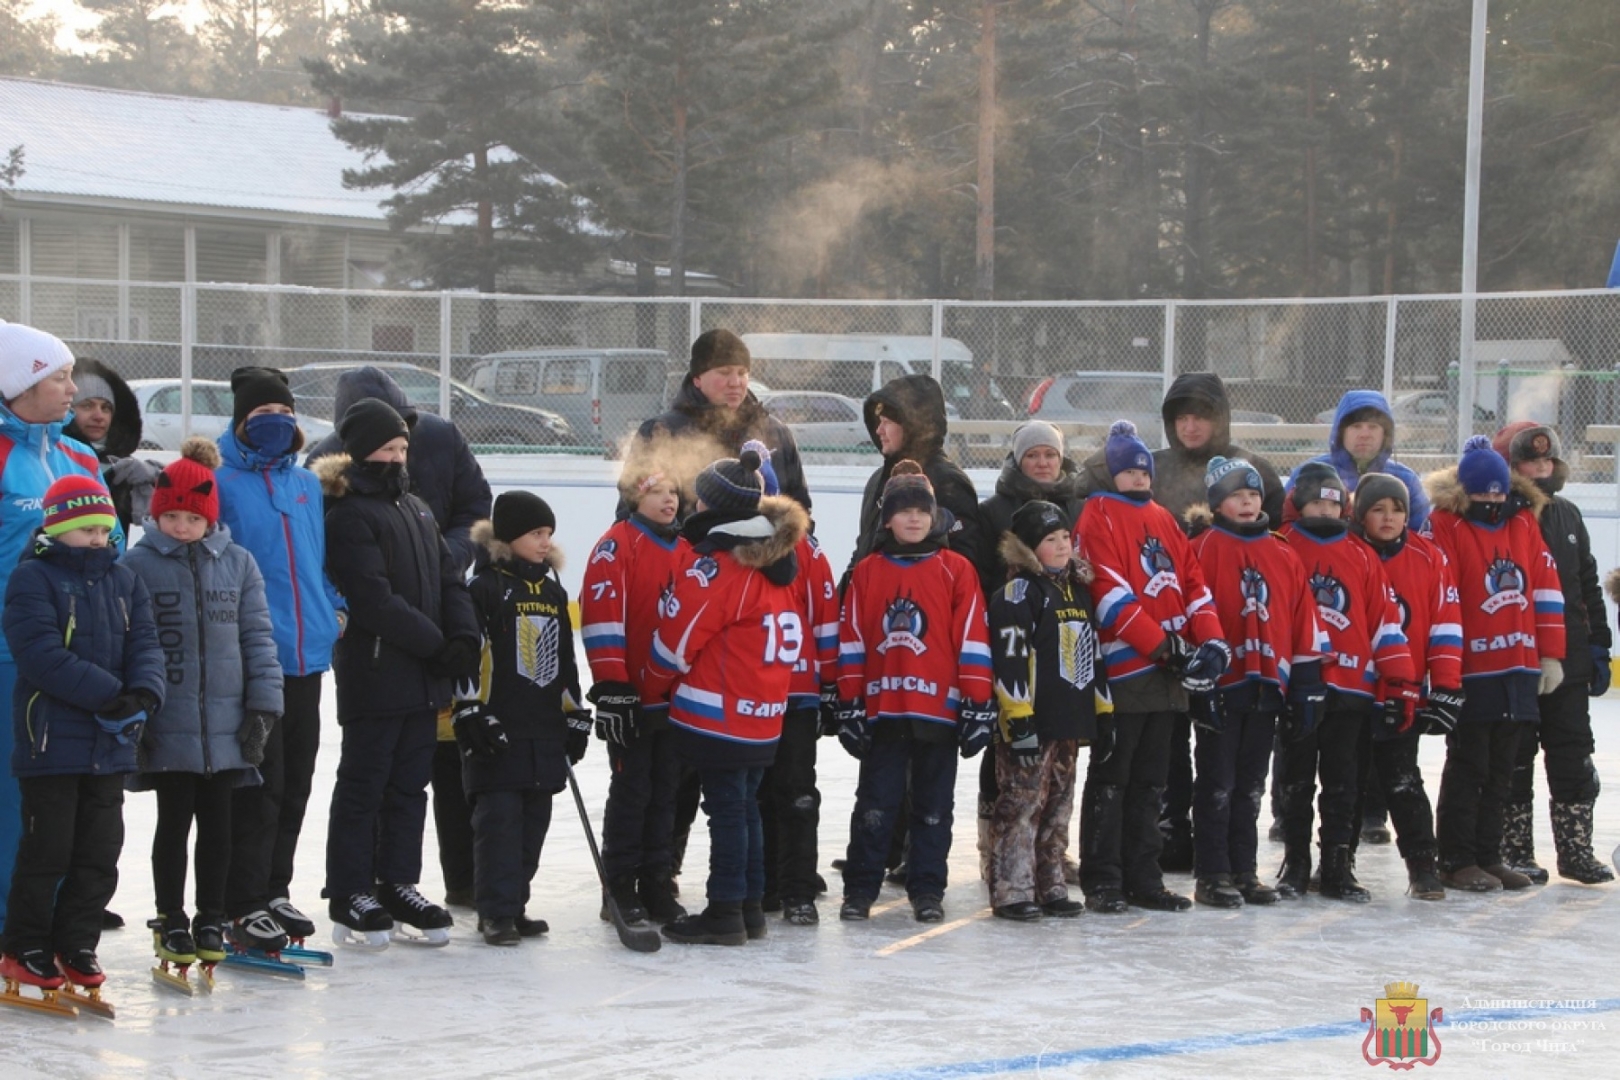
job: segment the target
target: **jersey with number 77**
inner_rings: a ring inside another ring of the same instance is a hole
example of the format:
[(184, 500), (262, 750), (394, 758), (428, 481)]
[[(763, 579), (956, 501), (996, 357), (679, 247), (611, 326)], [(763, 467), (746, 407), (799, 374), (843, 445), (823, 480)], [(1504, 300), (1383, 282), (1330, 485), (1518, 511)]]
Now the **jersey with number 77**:
[(673, 592), (663, 603), (643, 691), (644, 701), (669, 700), (669, 722), (676, 731), (682, 756), (704, 767), (737, 768), (771, 765), (783, 724), (792, 672), (804, 653), (813, 653), (815, 646), (798, 590), (771, 579), (783, 577), (779, 567), (751, 566), (754, 544), (730, 550), (708, 550), (700, 543), (683, 571), (677, 573)]

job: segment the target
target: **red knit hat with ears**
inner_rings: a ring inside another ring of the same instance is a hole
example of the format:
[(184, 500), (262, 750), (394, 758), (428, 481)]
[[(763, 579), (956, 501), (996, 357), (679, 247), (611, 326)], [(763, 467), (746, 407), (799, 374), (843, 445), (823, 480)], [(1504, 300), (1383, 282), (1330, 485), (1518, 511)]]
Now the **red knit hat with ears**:
[(182, 445), (180, 458), (168, 465), (157, 478), (150, 503), (150, 516), (155, 521), (164, 513), (172, 511), (188, 511), (202, 516), (210, 526), (216, 525), (219, 515), (219, 496), (214, 471), (221, 460), (215, 443), (198, 436), (192, 436)]

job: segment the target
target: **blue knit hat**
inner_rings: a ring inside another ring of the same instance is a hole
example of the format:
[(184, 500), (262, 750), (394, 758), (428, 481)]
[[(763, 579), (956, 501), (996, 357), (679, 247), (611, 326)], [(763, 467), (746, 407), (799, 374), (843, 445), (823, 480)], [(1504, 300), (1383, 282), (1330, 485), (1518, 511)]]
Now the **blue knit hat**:
[(732, 512), (756, 512), (765, 488), (759, 472), (760, 456), (752, 450), (743, 450), (737, 459), (727, 458), (714, 462), (699, 473), (695, 483), (697, 496), (708, 509)]
[(1508, 464), (1501, 455), (1494, 450), (1489, 439), (1481, 434), (1469, 438), (1465, 444), (1458, 466), (1458, 477), (1468, 495), (1500, 493), (1506, 495), (1510, 489), (1511, 477)]
[(1136, 426), (1128, 420), (1118, 420), (1111, 427), (1104, 446), (1106, 464), (1110, 475), (1114, 476), (1133, 468), (1145, 470), (1151, 478), (1154, 474), (1153, 457), (1146, 445), (1138, 436)]
[(1259, 473), (1250, 462), (1241, 458), (1229, 458), (1217, 455), (1208, 462), (1204, 479), (1209, 504), (1212, 509), (1217, 508), (1224, 499), (1241, 490), (1252, 490), (1263, 494), (1263, 484)]

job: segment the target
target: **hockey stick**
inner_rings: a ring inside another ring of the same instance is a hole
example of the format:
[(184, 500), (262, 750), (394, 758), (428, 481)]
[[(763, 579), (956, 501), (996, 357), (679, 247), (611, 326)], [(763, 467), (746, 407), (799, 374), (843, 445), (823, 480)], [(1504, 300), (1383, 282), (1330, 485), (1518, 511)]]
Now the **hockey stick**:
[(625, 920), (609, 889), (604, 867), (572, 765), (564, 755), (564, 763), (569, 783), (590, 850), (602, 887), (605, 905), (621, 942), (625, 947), (633, 951), (648, 953), (659, 951), (662, 939), (658, 930), (651, 928), (632, 928)]

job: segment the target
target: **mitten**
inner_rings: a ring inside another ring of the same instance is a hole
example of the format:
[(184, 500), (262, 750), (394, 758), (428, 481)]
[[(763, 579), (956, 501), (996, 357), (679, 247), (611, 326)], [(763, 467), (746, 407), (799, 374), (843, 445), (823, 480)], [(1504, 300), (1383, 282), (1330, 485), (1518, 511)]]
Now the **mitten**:
[(1538, 696), (1544, 696), (1550, 694), (1557, 690), (1564, 680), (1563, 666), (1560, 660), (1552, 658), (1543, 658), (1540, 662), (1540, 677), (1538, 687)]
[(250, 765), (256, 766), (263, 763), (268, 737), (280, 715), (275, 713), (259, 710), (248, 710), (238, 731), (237, 738), (244, 760)]
[(1589, 647), (1594, 669), (1589, 681), (1589, 697), (1600, 697), (1606, 694), (1610, 687), (1612, 676), (1611, 660), (1609, 651), (1601, 646), (1593, 645)]

